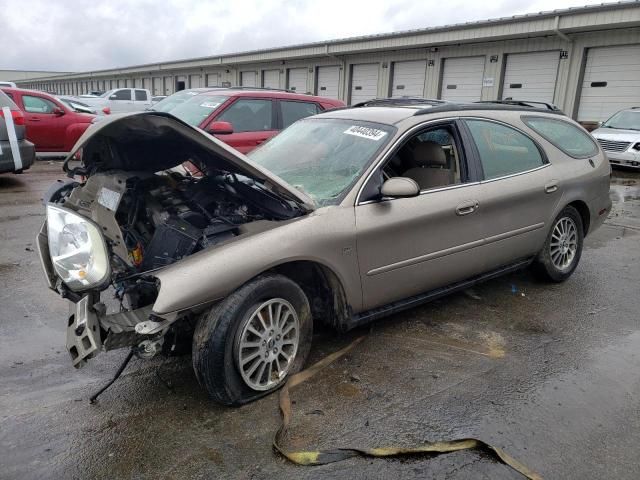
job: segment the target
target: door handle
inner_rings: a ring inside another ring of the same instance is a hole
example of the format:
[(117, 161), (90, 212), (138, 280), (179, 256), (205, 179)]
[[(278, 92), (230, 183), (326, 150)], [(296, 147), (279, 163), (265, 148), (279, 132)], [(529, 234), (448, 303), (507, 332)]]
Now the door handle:
[(558, 190), (558, 186), (557, 181), (553, 181), (545, 185), (544, 190), (545, 188), (545, 193), (549, 194), (554, 192)]
[(476, 200), (470, 200), (459, 204), (456, 208), (456, 213), (458, 216), (462, 216), (470, 214), (476, 211), (479, 207), (479, 202)]

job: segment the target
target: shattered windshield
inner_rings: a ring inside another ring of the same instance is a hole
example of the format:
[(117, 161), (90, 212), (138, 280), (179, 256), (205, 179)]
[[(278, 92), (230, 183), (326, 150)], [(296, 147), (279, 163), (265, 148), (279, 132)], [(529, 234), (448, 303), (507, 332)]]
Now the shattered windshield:
[(298, 121), (265, 144), (249, 154), (251, 160), (269, 170), (294, 187), (304, 192), (320, 205), (336, 204), (360, 176), (368, 164), (391, 138), (395, 128), (391, 126), (350, 120), (324, 119), (320, 118)]

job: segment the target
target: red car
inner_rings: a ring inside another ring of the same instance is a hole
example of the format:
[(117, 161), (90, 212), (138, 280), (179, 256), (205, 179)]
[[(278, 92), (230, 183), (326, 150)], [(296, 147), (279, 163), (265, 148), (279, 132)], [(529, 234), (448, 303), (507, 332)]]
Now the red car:
[(63, 156), (72, 150), (72, 148), (78, 139), (91, 124), (96, 115), (76, 112), (51, 95), (38, 91), (3, 87), (2, 91), (12, 99), (24, 113), (26, 129), (26, 138), (35, 145), (38, 156)]
[(194, 90), (191, 98), (177, 105), (168, 112), (186, 122), (208, 132), (243, 153), (247, 153), (275, 135), (281, 130), (298, 120), (331, 109), (345, 106), (344, 102), (327, 98), (276, 90), (240, 89), (228, 88), (201, 92)]

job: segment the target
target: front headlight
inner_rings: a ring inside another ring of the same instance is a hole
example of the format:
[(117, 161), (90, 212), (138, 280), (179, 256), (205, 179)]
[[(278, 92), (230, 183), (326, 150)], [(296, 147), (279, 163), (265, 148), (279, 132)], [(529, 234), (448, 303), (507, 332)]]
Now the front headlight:
[(49, 251), (54, 268), (57, 274), (70, 289), (76, 291), (84, 290), (102, 285), (107, 280), (109, 273), (108, 253), (104, 240), (100, 231), (91, 221), (69, 210), (52, 205), (47, 205), (47, 227)]

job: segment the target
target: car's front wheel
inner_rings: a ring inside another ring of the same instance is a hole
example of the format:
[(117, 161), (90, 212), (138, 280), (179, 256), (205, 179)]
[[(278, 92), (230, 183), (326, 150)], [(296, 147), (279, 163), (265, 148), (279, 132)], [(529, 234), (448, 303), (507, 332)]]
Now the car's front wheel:
[(300, 287), (288, 278), (281, 275), (266, 275), (254, 279), (237, 290), (200, 319), (194, 334), (193, 347), (193, 364), (198, 381), (215, 401), (227, 405), (240, 405), (258, 398), (282, 386), (288, 377), (302, 369), (310, 348), (312, 336), (312, 320), (308, 299)]
[(534, 269), (542, 278), (555, 282), (561, 282), (567, 279), (575, 270), (579, 262), (582, 252), (584, 236), (582, 218), (576, 209), (571, 206), (566, 206), (554, 221), (543, 248), (534, 262)]

